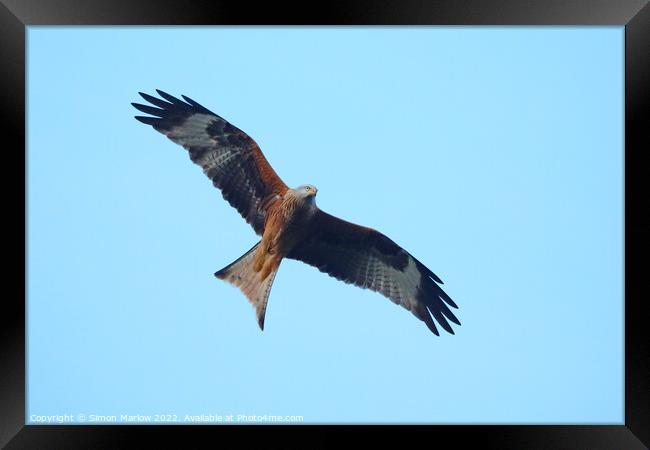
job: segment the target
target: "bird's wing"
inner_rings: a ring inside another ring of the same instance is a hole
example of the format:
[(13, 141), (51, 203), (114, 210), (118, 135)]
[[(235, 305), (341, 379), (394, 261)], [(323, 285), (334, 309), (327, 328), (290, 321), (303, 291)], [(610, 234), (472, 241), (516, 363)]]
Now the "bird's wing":
[(286, 257), (305, 262), (334, 277), (339, 280), (378, 292), (412, 312), (416, 317), (423, 321), (434, 334), (440, 335), (431, 316), (449, 333), (455, 334), (447, 321), (461, 324), (447, 306), (458, 307), (437, 283), (443, 283), (435, 274), (392, 240), (375, 230), (344, 221), (318, 209), (309, 225), (308, 238), (296, 246)]
[(184, 101), (176, 98), (162, 91), (156, 90), (162, 99), (141, 93), (139, 94), (153, 106), (131, 103), (134, 107), (151, 116), (135, 116), (137, 120), (149, 125), (189, 151), (190, 159), (202, 168), (204, 172), (221, 191), (223, 196), (244, 218), (254, 229), (257, 234), (263, 234), (266, 208), (277, 196), (282, 196), (288, 188), (272, 168), (253, 139), (245, 133), (222, 118), (186, 96), (182, 96)]

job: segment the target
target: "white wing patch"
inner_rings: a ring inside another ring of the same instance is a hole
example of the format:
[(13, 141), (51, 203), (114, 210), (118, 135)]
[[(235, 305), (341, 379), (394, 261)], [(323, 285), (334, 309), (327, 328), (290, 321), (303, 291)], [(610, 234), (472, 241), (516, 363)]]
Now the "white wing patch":
[[(420, 285), (422, 276), (417, 267), (415, 262), (411, 256), (409, 256), (407, 266), (403, 272), (399, 270), (387, 265), (379, 263), (376, 264), (377, 270), (381, 272), (381, 276), (374, 277), (369, 287), (371, 289), (380, 292), (389, 287), (391, 294), (389, 298), (395, 303), (404, 307), (409, 310), (413, 309), (417, 303), (415, 296)], [(393, 283), (385, 283), (385, 280), (391, 280)]]
[(165, 133), (170, 139), (188, 149), (191, 147), (209, 147), (214, 145), (216, 141), (205, 132), (207, 127), (219, 120), (212, 115), (195, 113), (191, 116), (181, 125), (172, 128), (169, 132)]

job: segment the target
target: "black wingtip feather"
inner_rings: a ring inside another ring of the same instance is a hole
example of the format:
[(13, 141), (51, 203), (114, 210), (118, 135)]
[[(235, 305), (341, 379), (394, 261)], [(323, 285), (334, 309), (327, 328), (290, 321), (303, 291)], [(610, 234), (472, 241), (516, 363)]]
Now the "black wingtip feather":
[(447, 294), (441, 289), (439, 289), (439, 294), (441, 299), (445, 302), (451, 306), (456, 309), (458, 309), (458, 307), (456, 303), (450, 298), (448, 294)]
[[(195, 113), (209, 114), (221, 119), (221, 117), (209, 110), (192, 99), (184, 95), (180, 95), (185, 101), (179, 99), (157, 88), (156, 91), (163, 99), (157, 98), (143, 92), (139, 92), (140, 96), (149, 103), (157, 108), (151, 106), (138, 103), (130, 103), (137, 109), (142, 112), (156, 116), (161, 119), (158, 123), (162, 130), (167, 130), (176, 125), (184, 119)], [(145, 123), (152, 124), (142, 120)]]
[(441, 288), (432, 279), (423, 277), (423, 282), (418, 291), (417, 297), (418, 302), (426, 308), (426, 318), (423, 319), (428, 326), (427, 319), (432, 320), (431, 315), (438, 324), (450, 334), (455, 334), (449, 322), (450, 321), (460, 326), (460, 322), (456, 317), (449, 309), (443, 300), (443, 296), (448, 297)]
[(199, 104), (199, 103), (188, 97), (184, 95), (181, 95), (182, 98), (188, 103), (194, 106), (201, 108), (203, 108), (203, 106)]
[(139, 94), (143, 99), (152, 104), (158, 107), (165, 109), (171, 106), (172, 106), (172, 104), (163, 100), (157, 98), (145, 93), (141, 92), (139, 92)]
[(427, 271), (429, 276), (435, 281), (440, 284), (444, 284), (442, 280), (434, 273), (432, 271), (425, 267)]
[(140, 116), (134, 116), (135, 119), (145, 124), (154, 126), (157, 125), (160, 120), (160, 119), (156, 117)]
[(215, 113), (209, 110), (205, 107), (194, 100), (184, 95), (180, 95), (187, 103), (203, 113), (215, 115), (215, 116), (220, 117)]
[(425, 310), (423, 314), (423, 318), (422, 319), (425, 323), (431, 332), (435, 334), (436, 336), (440, 336), (440, 334), (436, 327), (434, 322), (428, 312), (428, 311)]
[(413, 259), (416, 263), (416, 264), (420, 271), (427, 275), (435, 281), (440, 284), (444, 284), (442, 280), (434, 273), (427, 267), (414, 257), (413, 256), (409, 254)]
[(140, 111), (155, 117), (140, 116), (136, 116), (136, 119), (143, 123), (154, 126), (157, 131), (165, 133), (177, 126), (182, 124), (188, 118), (197, 113), (206, 114), (211, 114), (218, 118), (218, 116), (200, 105), (187, 103), (161, 90), (157, 89), (156, 91), (163, 99), (157, 98), (139, 91), (140, 96), (153, 106), (137, 103), (131, 103), (133, 107)]
[(149, 114), (159, 117), (163, 117), (165, 113), (166, 112), (162, 109), (136, 103), (131, 103), (131, 105), (140, 111)]
[(162, 97), (166, 100), (173, 104), (183, 104), (183, 102), (179, 99), (159, 89), (156, 89), (156, 92)]
[(454, 323), (460, 326), (461, 326), (461, 322), (459, 320), (446, 306), (441, 300), (439, 304), (440, 309), (443, 315)]
[(445, 318), (442, 314), (441, 311), (434, 306), (428, 306), (429, 311), (440, 325), (444, 329), (450, 334), (454, 334), (453, 330)]

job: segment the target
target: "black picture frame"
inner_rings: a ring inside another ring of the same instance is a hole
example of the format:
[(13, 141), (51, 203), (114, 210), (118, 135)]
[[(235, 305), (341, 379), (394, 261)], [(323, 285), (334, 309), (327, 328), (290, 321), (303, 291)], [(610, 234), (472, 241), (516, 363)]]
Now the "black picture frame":
[[(422, 437), (434, 442), (446, 439), (461, 447), (537, 449), (638, 449), (650, 444), (649, 341), (643, 310), (642, 282), (649, 221), (636, 212), (638, 205), (646, 204), (642, 157), (650, 148), (648, 136), (650, 69), (650, 7), (647, 0), (555, 0), (534, 2), (517, 0), (459, 0), (437, 1), (407, 0), (380, 3), (372, 0), (294, 5), (275, 2), (222, 1), (122, 0), (0, 0), (0, 49), (1, 73), (0, 105), (4, 127), (5, 191), (19, 194), (4, 200), (15, 200), (16, 215), (5, 214), (5, 240), (18, 242), (17, 236), (22, 235), (25, 246), (17, 251), (23, 264), (5, 264), (5, 279), (20, 280), (18, 272), (22, 270), (24, 291), (27, 218), (25, 214), (25, 95), (26, 27), (32, 25), (358, 25), (612, 25), (625, 26), (625, 362), (625, 425), (463, 425), (397, 426), (391, 427), (363, 426), (373, 437), (382, 438), (387, 431), (411, 441), (415, 430), (427, 435)], [(173, 438), (208, 438), (215, 433), (236, 435), (239, 445), (246, 445), (251, 427), (123, 426), (25, 425), (25, 296), (4, 294), (0, 347), (0, 407), (2, 414), (0, 429), (0, 444), (9, 448), (122, 448), (137, 437), (169, 444)], [(317, 426), (301, 425), (296, 427), (276, 426), (254, 427), (268, 438), (279, 437), (287, 444), (304, 442), (293, 437), (295, 432), (308, 430), (318, 433), (318, 444), (338, 445), (342, 441), (338, 431), (352, 427), (330, 427), (323, 431)], [(11, 180), (11, 173), (19, 178), (22, 172), (23, 180)], [(7, 161), (8, 154), (16, 158), (10, 165)]]

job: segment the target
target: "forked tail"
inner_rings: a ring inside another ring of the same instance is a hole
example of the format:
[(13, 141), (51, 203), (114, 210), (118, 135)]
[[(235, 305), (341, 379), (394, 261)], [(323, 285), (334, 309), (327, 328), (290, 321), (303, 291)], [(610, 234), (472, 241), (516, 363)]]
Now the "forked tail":
[(255, 272), (253, 269), (253, 262), (255, 258), (255, 254), (260, 242), (239, 258), (229, 265), (218, 271), (214, 275), (218, 278), (224, 280), (237, 287), (241, 290), (255, 308), (259, 326), (263, 331), (265, 315), (268, 299), (275, 276), (280, 265), (272, 269), (265, 279), (261, 280), (261, 272)]

